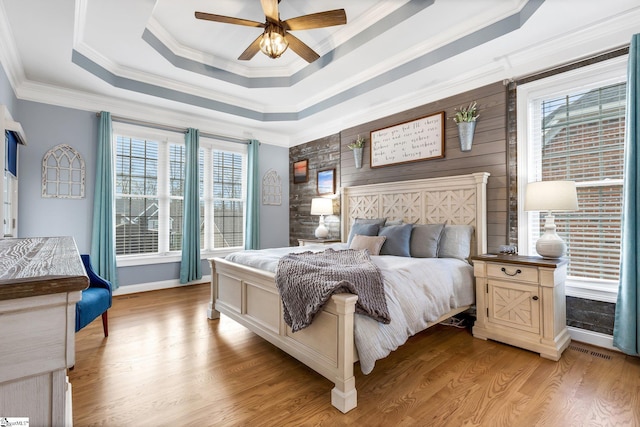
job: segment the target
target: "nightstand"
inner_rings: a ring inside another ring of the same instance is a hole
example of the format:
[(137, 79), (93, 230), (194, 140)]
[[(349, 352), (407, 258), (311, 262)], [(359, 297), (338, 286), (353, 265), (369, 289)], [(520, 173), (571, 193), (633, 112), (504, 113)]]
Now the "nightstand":
[(566, 309), (565, 282), (567, 271), (568, 259), (547, 260), (540, 257), (534, 257), (511, 255), (482, 255), (472, 257), (476, 284), (476, 296), (477, 318), (473, 328), (474, 337), (482, 339), (492, 339), (539, 353), (542, 357), (557, 361), (570, 342), (570, 338), (566, 325)]
[(298, 239), (299, 246), (302, 246), (316, 244), (329, 245), (335, 243), (339, 243), (340, 241), (341, 240), (331, 239)]

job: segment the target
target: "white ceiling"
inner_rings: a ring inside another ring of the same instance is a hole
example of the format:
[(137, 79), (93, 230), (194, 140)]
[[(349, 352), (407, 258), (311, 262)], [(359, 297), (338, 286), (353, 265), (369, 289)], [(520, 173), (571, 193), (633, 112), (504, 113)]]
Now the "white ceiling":
[(259, 53), (249, 62), (236, 59), (260, 33), (262, 29), (198, 20), (194, 16), (194, 10), (264, 22), (260, 0), (0, 0), (0, 59), (18, 98), (88, 110), (106, 110), (115, 115), (185, 127), (199, 127), (202, 131), (237, 137), (253, 137), (268, 143), (290, 146), (332, 134), (345, 128), (504, 79), (510, 79), (628, 44), (632, 35), (640, 31), (640, 6), (636, 0), (361, 0), (337, 1), (282, 0), (280, 7), (281, 20), (337, 8), (346, 9), (347, 25), (298, 32), (294, 34), (322, 56), (310, 65), (289, 50), (275, 61)]

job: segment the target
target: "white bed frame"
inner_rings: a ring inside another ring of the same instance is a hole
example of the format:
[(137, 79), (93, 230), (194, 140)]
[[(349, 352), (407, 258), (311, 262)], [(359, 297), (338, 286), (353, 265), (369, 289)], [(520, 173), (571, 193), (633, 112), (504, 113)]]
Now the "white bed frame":
[[(355, 386), (354, 364), (358, 359), (354, 343), (354, 315), (357, 296), (350, 294), (334, 295), (308, 328), (293, 333), (283, 320), (282, 308), (273, 273), (241, 265), (218, 258), (210, 259), (212, 279), (208, 317), (215, 320), (222, 313), (251, 330), (336, 384), (331, 393), (331, 404), (344, 413), (357, 406), (357, 394)], [(475, 239), (472, 245), (472, 253), (485, 253), (487, 248), (486, 207), (486, 185), (489, 174), (484, 172), (457, 176), (348, 187), (342, 189), (342, 240), (346, 241), (353, 218), (375, 218), (402, 219), (407, 223), (442, 223), (475, 225)], [(430, 326), (469, 308), (465, 306), (444, 315)]]

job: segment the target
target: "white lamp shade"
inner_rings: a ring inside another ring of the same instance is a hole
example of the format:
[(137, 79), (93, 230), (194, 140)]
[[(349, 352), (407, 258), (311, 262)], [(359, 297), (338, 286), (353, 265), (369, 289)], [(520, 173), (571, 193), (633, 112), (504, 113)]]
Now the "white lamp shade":
[(528, 184), (526, 189), (524, 209), (527, 211), (550, 211), (545, 219), (544, 234), (540, 237), (536, 243), (536, 251), (544, 258), (553, 259), (562, 257), (566, 251), (566, 244), (556, 232), (556, 226), (551, 211), (569, 211), (578, 209), (576, 186), (574, 181), (542, 181)]
[(331, 199), (327, 198), (313, 198), (311, 204), (311, 215), (333, 215), (333, 203)]
[(541, 181), (527, 184), (524, 206), (524, 211), (569, 211), (578, 209), (578, 205), (575, 181)]

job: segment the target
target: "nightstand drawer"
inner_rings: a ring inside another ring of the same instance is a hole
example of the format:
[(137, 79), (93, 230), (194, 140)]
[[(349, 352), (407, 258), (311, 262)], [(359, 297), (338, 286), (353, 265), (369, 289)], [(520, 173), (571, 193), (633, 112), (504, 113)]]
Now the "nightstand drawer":
[(487, 277), (500, 279), (503, 280), (508, 280), (538, 284), (538, 269), (534, 267), (530, 267), (519, 265), (497, 264), (487, 263)]

